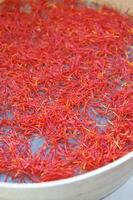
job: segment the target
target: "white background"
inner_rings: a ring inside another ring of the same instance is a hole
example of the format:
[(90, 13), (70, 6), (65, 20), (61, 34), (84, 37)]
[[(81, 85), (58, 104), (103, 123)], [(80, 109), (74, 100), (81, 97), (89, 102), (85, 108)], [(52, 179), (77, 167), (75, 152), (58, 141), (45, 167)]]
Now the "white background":
[(131, 177), (127, 183), (126, 183), (120, 188), (112, 194), (104, 199), (105, 200), (133, 200), (133, 177)]

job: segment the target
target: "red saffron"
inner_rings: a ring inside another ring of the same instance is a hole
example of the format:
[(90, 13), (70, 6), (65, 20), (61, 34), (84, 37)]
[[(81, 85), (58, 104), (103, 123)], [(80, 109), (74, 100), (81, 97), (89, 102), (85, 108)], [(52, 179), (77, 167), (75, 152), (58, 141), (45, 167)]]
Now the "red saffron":
[(44, 0), (32, 1), (27, 1), (7, 0), (1, 5), (0, 12), (0, 175), (0, 181), (16, 182), (20, 183), (52, 181), (72, 177), (93, 170), (112, 162), (121, 157), (129, 152), (133, 151), (132, 112), (133, 103), (132, 98), (132, 84), (133, 46), (132, 42), (133, 38), (133, 24), (131, 18), (120, 14), (107, 8), (90, 8), (80, 1), (48, 1)]

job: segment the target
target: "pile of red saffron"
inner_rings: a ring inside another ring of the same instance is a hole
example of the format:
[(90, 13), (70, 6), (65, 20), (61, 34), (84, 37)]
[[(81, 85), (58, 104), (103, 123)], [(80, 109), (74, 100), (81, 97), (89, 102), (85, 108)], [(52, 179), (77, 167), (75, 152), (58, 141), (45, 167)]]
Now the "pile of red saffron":
[(131, 17), (125, 16), (107, 8), (89, 8), (81, 1), (72, 0), (48, 1), (44, 0), (32, 1), (6, 0), (0, 7), (0, 175), (0, 180), (8, 182), (40, 182), (63, 179), (81, 174), (96, 169), (109, 163), (121, 157), (129, 152), (133, 151), (133, 134), (132, 130), (133, 126), (132, 115), (133, 101), (132, 97), (133, 65), (133, 23)]

